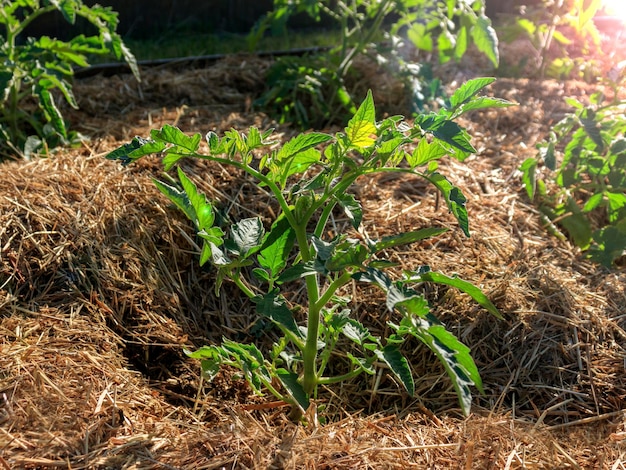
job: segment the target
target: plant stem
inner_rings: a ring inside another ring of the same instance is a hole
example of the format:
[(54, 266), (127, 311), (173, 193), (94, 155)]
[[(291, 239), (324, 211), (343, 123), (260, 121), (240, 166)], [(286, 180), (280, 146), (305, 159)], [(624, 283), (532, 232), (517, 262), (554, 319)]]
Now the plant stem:
[(334, 280), (328, 287), (318, 300), (318, 306), (320, 311), (331, 299), (338, 289), (342, 287), (349, 282), (352, 278), (352, 272), (345, 272), (339, 277)]
[(363, 372), (363, 368), (358, 368), (346, 373), (338, 376), (330, 377), (320, 377), (318, 380), (318, 384), (323, 385), (327, 385), (335, 383), (343, 382), (343, 381), (351, 379), (359, 375)]

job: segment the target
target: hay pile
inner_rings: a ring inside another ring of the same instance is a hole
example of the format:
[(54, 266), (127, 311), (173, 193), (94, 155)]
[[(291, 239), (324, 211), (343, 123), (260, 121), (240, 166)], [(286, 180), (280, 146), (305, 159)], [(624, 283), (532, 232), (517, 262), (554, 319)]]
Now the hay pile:
[[(272, 125), (265, 115), (246, 113), (246, 91), (231, 103), (220, 101), (210, 87), (181, 106), (168, 88), (160, 99), (156, 86), (135, 84), (127, 77), (96, 78), (76, 85), (83, 109), (71, 119), (95, 138), (80, 149), (62, 151), (51, 159), (3, 164), (0, 184), (0, 468), (98, 468), (157, 469), (242, 468), (623, 468), (626, 464), (626, 346), (626, 268), (606, 271), (584, 260), (574, 248), (548, 236), (525, 197), (516, 169), (563, 111), (562, 96), (584, 95), (587, 85), (571, 82), (500, 80), (492, 93), (522, 103), (520, 107), (475, 115), (468, 125), (480, 154), (462, 165), (450, 162), (442, 169), (467, 195), (473, 237), (465, 240), (446, 211), (435, 207), (435, 193), (420, 180), (386, 176), (360, 182), (357, 191), (365, 210), (366, 229), (371, 237), (433, 225), (449, 226), (452, 230), (431, 243), (396, 252), (397, 261), (409, 269), (424, 264), (480, 285), (506, 317), (499, 322), (453, 289), (432, 288), (427, 292), (437, 314), (473, 350), (487, 393), (476, 397), (472, 416), (463, 419), (446, 373), (424, 346), (410, 342), (405, 350), (416, 378), (416, 399), (407, 398), (383, 372), (378, 388), (367, 377), (321, 393), (320, 404), (327, 404), (329, 423), (315, 427), (294, 426), (270, 397), (254, 397), (247, 386), (226, 373), (200, 388), (198, 364), (186, 358), (181, 351), (247, 330), (254, 321), (250, 304), (227, 285), (219, 298), (213, 296), (213, 274), (197, 266), (189, 225), (156, 190), (151, 180), (162, 168), (151, 158), (124, 169), (102, 157), (134, 134), (147, 135), (150, 128), (173, 122), (188, 132)], [(263, 214), (268, 201), (240, 176), (206, 165), (187, 163), (202, 188), (237, 215)], [(365, 288), (353, 308), (375, 328), (381, 323), (380, 295)], [(112, 89), (149, 95), (148, 107), (140, 101), (107, 98)], [(179, 83), (195, 83), (199, 75), (223, 73), (215, 71), (170, 74)]]

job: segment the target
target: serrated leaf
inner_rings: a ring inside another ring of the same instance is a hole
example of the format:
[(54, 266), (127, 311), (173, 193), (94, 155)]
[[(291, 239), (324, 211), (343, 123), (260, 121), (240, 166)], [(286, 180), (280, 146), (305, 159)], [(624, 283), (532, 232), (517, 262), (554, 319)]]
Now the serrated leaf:
[(206, 134), (205, 138), (209, 146), (210, 153), (213, 154), (217, 154), (220, 146), (220, 141), (219, 137), (215, 132), (211, 131), (210, 131)]
[(259, 314), (271, 320), (285, 332), (289, 332), (293, 337), (303, 339), (302, 331), (298, 327), (295, 321), (292, 311), (287, 307), (285, 299), (281, 296), (277, 294), (277, 291), (273, 291), (261, 296), (257, 296), (252, 299), (256, 305), (256, 309)]
[(604, 198), (604, 194), (601, 192), (592, 195), (585, 204), (582, 210), (583, 212), (587, 213), (592, 211), (595, 209), (603, 202)]
[(467, 294), (475, 301), (498, 319), (503, 319), (502, 315), (480, 288), (467, 281), (460, 279), (456, 275), (452, 277), (439, 273), (431, 271), (418, 273), (411, 280), (417, 280), (431, 282), (448, 285), (454, 287)]
[(464, 104), (465, 104), (475, 97), (477, 93), (495, 81), (497, 79), (490, 77), (483, 77), (469, 80), (461, 85), (453, 94), (450, 98), (451, 107), (455, 108)]
[(425, 131), (430, 133), (444, 145), (447, 151), (460, 161), (463, 161), (469, 154), (477, 152), (469, 141), (469, 136), (466, 131), (457, 124), (441, 115), (429, 115), (425, 116), (418, 116), (415, 122)]
[(185, 214), (187, 218), (195, 223), (196, 221), (196, 214), (187, 194), (183, 191), (181, 191), (177, 188), (156, 179), (152, 180), (160, 192), (166, 196), (175, 206)]
[(436, 142), (429, 143), (426, 138), (422, 138), (419, 142), (412, 154), (407, 154), (407, 162), (411, 168), (423, 165), (432, 161), (437, 160), (448, 154), (447, 150)]
[(166, 142), (180, 147), (192, 153), (198, 149), (201, 138), (201, 134), (197, 133), (192, 136), (189, 136), (184, 133), (177, 127), (166, 124), (159, 130), (153, 129), (151, 132), (151, 136), (153, 140)]
[(438, 358), (446, 370), (457, 393), (460, 405), (464, 414), (468, 415), (471, 409), (472, 398), (470, 386), (474, 385), (482, 393), (482, 382), (476, 366), (470, 354), (470, 349), (461, 342), (431, 315), (425, 317), (412, 314), (409, 310), (405, 310), (399, 326), (389, 324), (400, 336), (412, 335), (424, 343)]
[(277, 219), (273, 224), (270, 230), (266, 235), (259, 252), (258, 259), (259, 264), (270, 272), (270, 276), (274, 278), (285, 268), (287, 261), (295, 240), (295, 233), (287, 218), (283, 216)]
[(395, 345), (387, 345), (381, 350), (376, 350), (375, 352), (378, 358), (389, 366), (394, 375), (402, 384), (410, 396), (413, 396), (415, 392), (414, 382), (410, 367), (407, 360)]
[(365, 99), (353, 117), (349, 122), (345, 130), (349, 145), (353, 146), (361, 150), (371, 147), (376, 140), (375, 109), (373, 97), (370, 89)]
[(37, 87), (36, 93), (39, 99), (39, 103), (47, 119), (58, 133), (65, 138), (67, 138), (67, 131), (63, 117), (57, 107), (53, 95), (46, 89)]
[(363, 324), (358, 321), (354, 319), (348, 319), (343, 326), (340, 332), (347, 338), (360, 346), (364, 346), (368, 342), (374, 343), (378, 344), (378, 341)]
[(300, 407), (303, 412), (307, 410), (310, 404), (309, 398), (298, 380), (298, 375), (282, 368), (276, 369), (276, 375), (289, 395), (294, 399), (296, 404)]
[(106, 158), (110, 160), (120, 160), (124, 166), (126, 165), (144, 156), (145, 156), (160, 152), (167, 146), (162, 142), (157, 142), (139, 137), (134, 137), (130, 143), (125, 144), (118, 148), (107, 154)]
[(489, 108), (503, 108), (517, 105), (517, 104), (504, 99), (488, 97), (478, 97), (460, 106), (453, 116), (455, 118), (460, 116), (471, 111)]
[(326, 134), (312, 132), (314, 133), (299, 134), (286, 143), (277, 153), (275, 159), (278, 162), (283, 162), (293, 157), (297, 154), (305, 151), (330, 140), (333, 136)]
[(494, 67), (498, 67), (499, 63), (499, 54), (497, 34), (491, 25), (491, 21), (485, 16), (481, 16), (477, 18), (475, 25), (471, 29), (471, 33), (474, 43), (479, 51), (486, 55), (492, 63)]
[[(196, 226), (198, 230), (208, 229), (213, 225), (214, 217), (212, 206), (206, 199), (204, 195), (198, 192), (197, 187), (189, 177), (178, 167), (177, 171), (179, 179), (186, 195), (193, 209), (193, 216), (189, 218)], [(186, 215), (189, 214), (183, 209)]]
[(259, 217), (245, 218), (241, 220), (231, 226), (231, 239), (235, 244), (237, 253), (242, 257), (244, 257), (252, 250), (260, 246), (265, 233), (263, 225)]
[(442, 175), (436, 172), (425, 176), (430, 182), (438, 188), (444, 197), (450, 211), (454, 215), (465, 235), (469, 237), (470, 236), (468, 215), (465, 206), (467, 200), (458, 187), (453, 185)]
[(327, 259), (324, 265), (328, 271), (332, 272), (341, 271), (349, 267), (353, 267), (360, 268), (367, 257), (368, 251), (366, 247), (360, 244), (358, 240), (347, 239), (347, 241), (336, 247), (329, 259)]
[(337, 196), (338, 201), (339, 205), (343, 208), (344, 212), (350, 221), (353, 228), (357, 230), (360, 226), (362, 219), (363, 215), (362, 208), (359, 202), (355, 199), (353, 195), (346, 193)]
[(626, 194), (610, 191), (606, 191), (605, 194), (608, 200), (609, 212), (609, 222), (614, 223), (619, 220), (625, 218), (626, 214), (623, 212), (626, 207)]
[(299, 263), (284, 270), (276, 280), (279, 283), (291, 282), (306, 276), (318, 274), (327, 274), (323, 264), (316, 262), (310, 262), (308, 263)]
[(520, 167), (520, 171), (522, 172), (522, 181), (528, 196), (531, 201), (533, 200), (536, 188), (536, 177), (537, 159), (530, 157), (525, 160)]

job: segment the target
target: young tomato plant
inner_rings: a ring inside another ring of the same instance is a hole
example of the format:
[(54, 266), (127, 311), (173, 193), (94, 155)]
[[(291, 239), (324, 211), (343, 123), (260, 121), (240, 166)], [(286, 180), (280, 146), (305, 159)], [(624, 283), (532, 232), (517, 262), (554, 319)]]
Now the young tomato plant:
[[(268, 229), (259, 218), (248, 218), (235, 222), (227, 229), (217, 226), (214, 204), (206, 200), (189, 177), (178, 167), (179, 185), (155, 180), (159, 189), (192, 221), (202, 242), (200, 264), (212, 263), (217, 271), (216, 292), (226, 278), (232, 281), (254, 302), (258, 314), (274, 323), (283, 336), (266, 355), (254, 344), (242, 344), (226, 338), (221, 345), (208, 345), (187, 354), (201, 360), (203, 373), (212, 378), (224, 363), (239, 368), (257, 393), (264, 388), (292, 406), (292, 418), (300, 418), (316, 396), (318, 387), (345, 381), (362, 373), (373, 374), (380, 363), (385, 364), (410, 395), (415, 391), (410, 367), (401, 350), (406, 337), (415, 337), (427, 345), (442, 362), (458, 394), (462, 410), (467, 414), (471, 404), (471, 386), (482, 390), (480, 375), (468, 349), (431, 313), (428, 302), (413, 286), (425, 282), (448, 284), (468, 294), (495, 316), (501, 315), (480, 289), (458, 278), (431, 271), (427, 266), (407, 273), (395, 281), (384, 270), (394, 264), (384, 258), (385, 250), (439, 235), (447, 229), (431, 227), (374, 240), (331, 231), (332, 211), (342, 209), (356, 232), (362, 224), (363, 208), (349, 190), (358, 178), (383, 173), (419, 175), (436, 186), (464, 233), (470, 235), (464, 194), (437, 170), (437, 160), (448, 154), (462, 161), (474, 150), (465, 131), (453, 119), (473, 109), (509, 106), (509, 102), (477, 94), (494, 79), (486, 78), (468, 81), (451, 96), (451, 108), (419, 117), (412, 126), (397, 115), (377, 122), (370, 92), (344, 130), (334, 135), (316, 132), (299, 134), (279, 148), (261, 153), (270, 144), (271, 131), (261, 132), (252, 126), (246, 135), (231, 129), (221, 138), (211, 131), (206, 136), (209, 153), (198, 153), (202, 135), (189, 136), (169, 125), (152, 131), (149, 139), (137, 137), (109, 154), (107, 158), (129, 163), (149, 154), (160, 153), (167, 171), (181, 159), (191, 157), (205, 159), (242, 170), (271, 193), (281, 211)], [(374, 284), (386, 293), (386, 308), (397, 315), (387, 324), (393, 333), (384, 339), (374, 336), (363, 323), (352, 317), (343, 287), (354, 281)], [(293, 282), (303, 282), (307, 300), (299, 303), (282, 292), (293, 292)], [(327, 376), (329, 361), (340, 361), (347, 360), (347, 373)], [(339, 356), (334, 350), (342, 337), (354, 346)], [(301, 311), (307, 313), (304, 325), (298, 321)]]
[[(319, 128), (331, 123), (344, 122), (344, 118), (355, 112), (355, 101), (345, 84), (356, 58), (370, 52), (373, 44), (387, 38), (393, 50), (398, 44), (408, 41), (417, 49), (432, 52), (436, 50), (441, 62), (462, 58), (470, 41), (497, 67), (499, 58), (497, 37), (489, 19), (484, 13), (484, 0), (459, 1), (419, 0), (336, 0), (298, 0), (292, 1), (274, 0), (274, 9), (261, 19), (249, 36), (250, 47), (254, 48), (267, 29), (284, 30), (289, 18), (297, 14), (305, 14), (318, 23), (324, 15), (341, 33), (341, 44), (322, 56), (285, 58), (276, 61), (268, 76), (268, 90), (258, 101), (259, 106), (273, 114), (281, 122), (295, 123), (301, 128)], [(395, 68), (402, 70), (408, 89), (423, 88), (424, 78), (415, 64), (408, 64), (397, 54), (391, 57)], [(389, 57), (378, 56), (380, 63), (389, 62)]]
[[(555, 125), (548, 140), (539, 145), (539, 155), (535, 158), (529, 158), (521, 166), (525, 187), (529, 197), (536, 201), (551, 231), (561, 239), (565, 239), (565, 235), (557, 227), (561, 227), (578, 247), (587, 252), (589, 258), (609, 267), (626, 252), (626, 140), (624, 136), (626, 129), (626, 101), (618, 99), (624, 82), (623, 71), (615, 70), (610, 75), (608, 84), (613, 90), (613, 98), (607, 101), (601, 92), (593, 93), (587, 106), (573, 99), (566, 100), (575, 110)], [(538, 163), (544, 163), (546, 168), (554, 173), (553, 185), (546, 184), (546, 180), (537, 177)], [(559, 164), (556, 158), (562, 156)]]
[[(139, 73), (134, 56), (125, 46), (116, 30), (118, 22), (117, 14), (110, 9), (95, 5), (91, 7), (84, 5), (82, 0), (26, 0), (14, 1), (0, 0), (0, 24), (4, 27), (0, 45), (0, 98), (2, 105), (0, 112), (0, 157), (9, 157), (21, 154), (27, 155), (63, 143), (67, 143), (71, 138), (62, 115), (56, 104), (53, 91), (57, 89), (71, 107), (78, 107), (72, 91), (73, 66), (87, 67), (89, 56), (112, 54), (128, 63), (137, 78)], [(87, 37), (81, 34), (66, 42), (45, 36), (37, 38), (30, 37), (26, 38), (21, 37), (27, 27), (36, 19), (55, 10), (60, 12), (65, 20), (73, 25), (78, 17), (84, 18), (97, 29), (98, 35)], [(30, 95), (36, 99), (39, 109), (35, 112), (24, 105)]]

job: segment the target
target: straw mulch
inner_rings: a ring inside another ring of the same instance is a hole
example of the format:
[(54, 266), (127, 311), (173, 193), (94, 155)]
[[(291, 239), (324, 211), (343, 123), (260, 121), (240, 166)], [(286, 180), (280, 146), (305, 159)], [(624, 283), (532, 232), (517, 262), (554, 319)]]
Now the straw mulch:
[[(152, 180), (162, 169), (154, 157), (123, 169), (103, 156), (135, 134), (146, 136), (150, 128), (173, 122), (188, 132), (273, 126), (265, 115), (250, 111), (250, 101), (258, 91), (265, 62), (235, 59), (207, 69), (146, 71), (141, 86), (130, 77), (94, 77), (76, 83), (82, 111), (70, 115), (78, 129), (94, 137), (78, 149), (62, 150), (49, 159), (4, 164), (0, 184), (0, 468), (135, 469), (299, 468), (617, 469), (626, 467), (626, 270), (623, 265), (610, 272), (588, 262), (573, 246), (550, 237), (540, 225), (538, 214), (525, 197), (517, 168), (565, 110), (562, 97), (587, 95), (590, 87), (584, 83), (501, 79), (489, 92), (521, 103), (517, 108), (476, 114), (466, 124), (480, 153), (463, 164), (448, 162), (442, 169), (467, 195), (473, 237), (465, 239), (448, 213), (436, 204), (435, 193), (419, 179), (384, 177), (361, 181), (356, 189), (365, 209), (366, 232), (372, 237), (433, 225), (452, 228), (434, 241), (394, 252), (394, 259), (407, 269), (424, 264), (480, 285), (506, 317), (500, 322), (453, 289), (426, 288), (435, 313), (473, 350), (487, 393), (475, 398), (472, 416), (463, 418), (446, 373), (424, 346), (409, 341), (405, 348), (416, 378), (416, 398), (405, 396), (385, 371), (321, 392), (318, 405), (326, 405), (327, 424), (294, 425), (271, 397), (254, 397), (246, 384), (225, 370), (212, 384), (200, 384), (198, 364), (186, 358), (182, 351), (227, 337), (249, 337), (256, 321), (251, 306), (228, 284), (214, 297), (212, 270), (198, 268), (190, 224), (155, 190)], [(186, 166), (201, 187), (234, 216), (268, 215), (268, 198), (241, 175), (190, 161)], [(386, 320), (381, 295), (365, 287), (355, 299), (353, 310), (379, 332)], [(288, 138), (294, 131), (281, 127), (278, 134)]]

